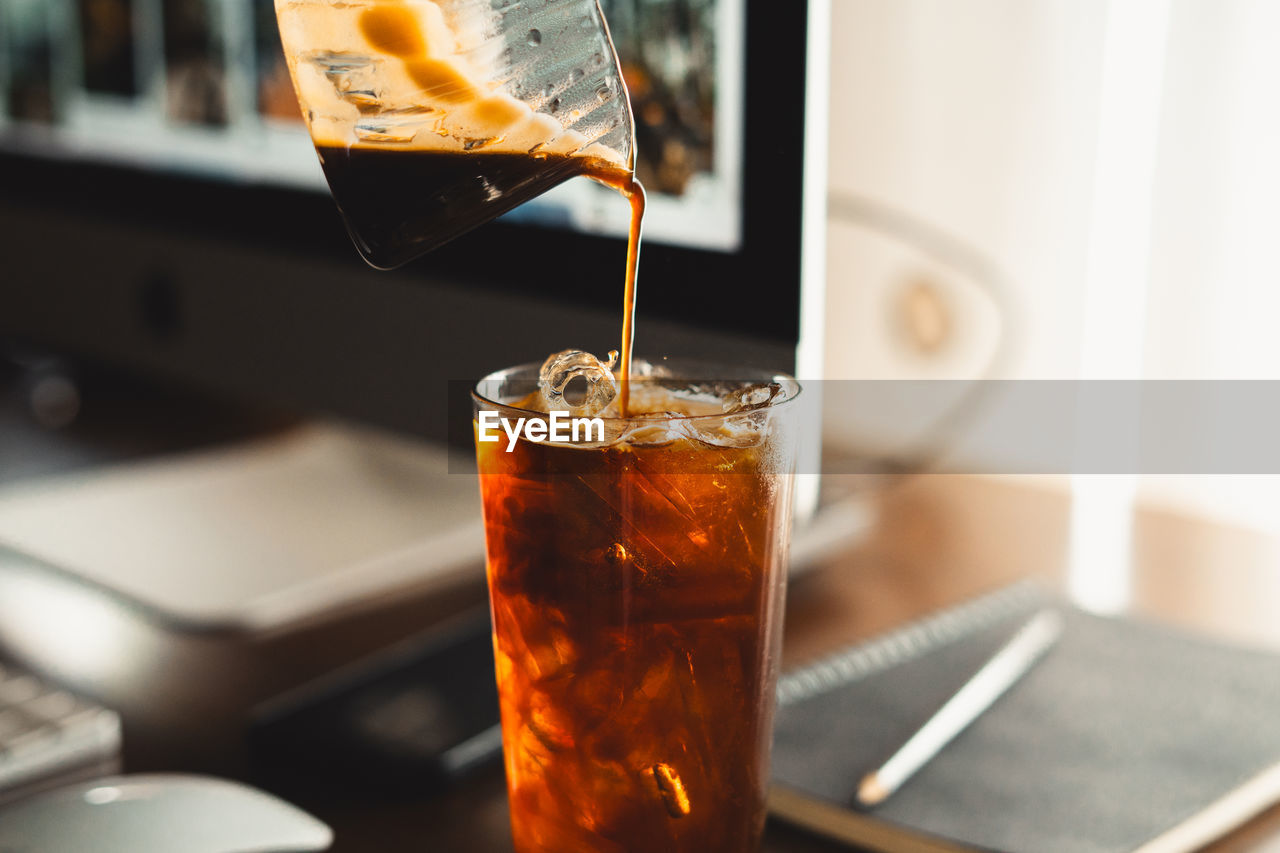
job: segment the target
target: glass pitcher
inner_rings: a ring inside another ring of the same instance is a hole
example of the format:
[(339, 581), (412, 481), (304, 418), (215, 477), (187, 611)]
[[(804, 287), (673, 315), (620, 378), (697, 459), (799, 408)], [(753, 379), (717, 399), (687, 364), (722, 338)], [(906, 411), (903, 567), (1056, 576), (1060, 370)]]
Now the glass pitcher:
[(300, 104), (333, 194), (361, 255), (375, 268), (393, 268), (579, 174), (614, 182), (633, 170), (633, 120), (617, 57), (597, 0), (275, 0), (282, 41)]

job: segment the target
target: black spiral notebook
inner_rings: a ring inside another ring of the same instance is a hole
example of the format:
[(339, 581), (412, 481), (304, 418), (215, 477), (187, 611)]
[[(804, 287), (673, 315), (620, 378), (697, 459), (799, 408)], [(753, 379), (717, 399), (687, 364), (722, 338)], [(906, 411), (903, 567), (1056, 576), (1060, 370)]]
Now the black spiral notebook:
[(871, 810), (856, 805), (855, 793), (863, 776), (881, 764), (1038, 609), (1051, 602), (1040, 588), (1022, 583), (937, 614), (884, 637), (850, 648), (784, 678), (779, 689), (771, 810), (776, 816), (863, 847), (899, 853), (984, 850), (1008, 853), (1175, 853), (1194, 850), (1280, 800), (1280, 656), (1216, 644), (1166, 627), (1131, 620), (1097, 617), (1062, 606), (1066, 630), (1042, 661), (883, 804)]

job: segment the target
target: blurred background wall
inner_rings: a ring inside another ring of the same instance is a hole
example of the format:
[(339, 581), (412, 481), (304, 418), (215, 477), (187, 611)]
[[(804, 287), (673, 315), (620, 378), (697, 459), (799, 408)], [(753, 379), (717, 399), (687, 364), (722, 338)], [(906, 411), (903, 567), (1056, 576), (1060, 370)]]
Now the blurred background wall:
[[(981, 374), (994, 341), (1003, 335), (1010, 348), (1001, 375), (1017, 378), (1275, 379), (1280, 373), (1280, 337), (1273, 332), (1280, 302), (1280, 59), (1280, 5), (1269, 0), (837, 0), (833, 3), (829, 265), (826, 361), (829, 378), (965, 378)], [(1269, 477), (1151, 477), (1136, 486), (1139, 497), (1252, 525), (1279, 528), (1280, 481)], [(841, 410), (830, 411), (827, 431), (838, 444)]]

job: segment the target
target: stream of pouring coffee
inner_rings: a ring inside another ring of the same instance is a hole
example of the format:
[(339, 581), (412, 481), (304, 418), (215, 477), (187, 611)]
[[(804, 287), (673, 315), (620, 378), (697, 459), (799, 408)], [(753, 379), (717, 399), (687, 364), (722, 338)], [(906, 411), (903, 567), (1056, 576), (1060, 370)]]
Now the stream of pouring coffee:
[(623, 318), (619, 367), (619, 414), (623, 417), (627, 416), (630, 393), (629, 385), (631, 372), (634, 336), (638, 268), (643, 219), (646, 203), (646, 195), (643, 187), (632, 171), (612, 170), (595, 170), (586, 172), (586, 176), (616, 190), (629, 200), (631, 208), (623, 301)]

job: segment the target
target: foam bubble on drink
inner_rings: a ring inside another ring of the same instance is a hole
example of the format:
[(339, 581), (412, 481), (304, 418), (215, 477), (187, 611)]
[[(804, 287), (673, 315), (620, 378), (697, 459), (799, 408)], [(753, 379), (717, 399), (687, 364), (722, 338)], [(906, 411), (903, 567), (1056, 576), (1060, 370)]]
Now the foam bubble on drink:
[(482, 10), (479, 4), (424, 0), (276, 0), (282, 39), (313, 140), (324, 146), (388, 145), (407, 150), (564, 155), (581, 156), (626, 165), (620, 153), (562, 125), (561, 121), (504, 91), (504, 50), (492, 9)]

